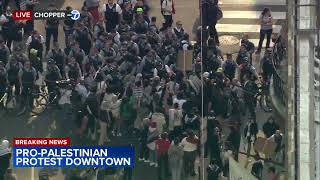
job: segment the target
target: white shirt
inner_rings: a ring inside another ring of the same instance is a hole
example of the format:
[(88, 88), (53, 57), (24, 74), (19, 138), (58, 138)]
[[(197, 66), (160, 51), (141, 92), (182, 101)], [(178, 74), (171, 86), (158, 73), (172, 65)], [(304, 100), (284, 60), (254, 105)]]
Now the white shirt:
[[(116, 5), (116, 12), (118, 12), (118, 14), (122, 14), (122, 10), (120, 6), (117, 4)], [(108, 8), (111, 9), (114, 5), (114, 3), (111, 7), (109, 6), (111, 5), (107, 4), (106, 4), (102, 7), (102, 11), (105, 12), (107, 7), (107, 5), (108, 5)]]
[(83, 101), (87, 96), (88, 94), (88, 92), (85, 86), (80, 84), (77, 84), (75, 88), (75, 89), (81, 96)]
[(183, 115), (181, 110), (169, 109), (169, 130), (173, 130), (175, 128), (173, 127), (180, 126), (181, 126), (181, 122)]
[(178, 103), (179, 104), (179, 108), (182, 109), (183, 104), (187, 101), (183, 99), (178, 99), (176, 98), (173, 100), (173, 104)]
[[(26, 42), (27, 46), (29, 46), (32, 41), (32, 36), (29, 36)], [(43, 45), (45, 43), (45, 39), (41, 34), (40, 36), (40, 40)]]
[(71, 96), (72, 91), (70, 90), (61, 89), (59, 90), (61, 95), (61, 96), (58, 102), (60, 105), (67, 104), (71, 104), (70, 98)]
[[(183, 139), (182, 140), (180, 145), (183, 147), (183, 151), (190, 152), (197, 150), (197, 144), (193, 144), (189, 142), (186, 140), (188, 138), (186, 137)], [(199, 137), (195, 136), (196, 139), (199, 139), (197, 138)]]
[[(168, 10), (166, 11), (164, 11), (164, 15), (172, 15), (172, 9), (173, 10), (172, 8), (173, 0), (164, 0), (162, 3), (161, 8), (164, 10)], [(169, 11), (171, 11), (171, 12), (166, 12)]]

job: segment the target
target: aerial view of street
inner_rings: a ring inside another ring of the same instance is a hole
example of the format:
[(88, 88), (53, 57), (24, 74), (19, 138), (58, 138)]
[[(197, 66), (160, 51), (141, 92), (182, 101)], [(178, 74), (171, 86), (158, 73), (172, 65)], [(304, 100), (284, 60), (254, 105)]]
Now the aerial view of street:
[[(295, 7), (285, 0), (0, 0), (0, 180), (186, 180), (275, 180), (300, 179), (292, 172), (303, 167), (314, 174), (320, 174), (306, 167), (313, 156), (305, 152), (312, 152), (313, 145), (309, 149), (302, 144), (317, 144), (320, 134), (307, 136), (313, 141), (304, 142), (302, 133), (309, 132), (302, 117), (308, 113), (310, 109), (295, 114), (300, 106), (292, 102), (300, 100), (295, 93), (300, 93), (294, 73), (302, 73), (296, 69), (297, 57), (292, 49), (299, 47), (293, 37), (292, 23), (299, 20), (290, 19)], [(114, 168), (65, 168), (61, 167), (47, 168), (14, 168), (11, 152), (13, 138), (70, 138), (73, 146), (134, 146), (134, 167)], [(20, 20), (16, 12), (59, 11), (70, 13), (70, 17)], [(301, 46), (313, 49), (307, 42), (300, 39)], [(299, 86), (303, 87), (308, 80), (299, 80)], [(307, 57), (302, 47), (299, 58)], [(308, 124), (308, 128), (319, 128), (312, 123)], [(302, 94), (300, 103), (308, 102)], [(299, 65), (307, 72), (307, 64)], [(302, 120), (296, 121), (297, 114)], [(310, 180), (316, 180), (310, 174)], [(298, 165), (300, 161), (306, 163)]]

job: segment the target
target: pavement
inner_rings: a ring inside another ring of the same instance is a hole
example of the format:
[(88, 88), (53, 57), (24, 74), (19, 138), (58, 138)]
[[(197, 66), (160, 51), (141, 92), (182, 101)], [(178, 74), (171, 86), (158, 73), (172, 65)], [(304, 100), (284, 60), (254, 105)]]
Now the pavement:
[[(257, 45), (257, 41), (259, 34), (259, 30), (257, 20), (259, 14), (265, 6), (270, 7), (276, 20), (275, 26), (275, 32), (280, 31), (280, 22), (284, 20), (285, 16), (284, 12), (286, 11), (285, 0), (221, 0), (220, 5), (224, 13), (224, 17), (217, 26), (218, 32), (222, 35), (231, 35), (241, 37), (244, 33), (248, 33), (251, 40)], [(24, 116), (18, 117), (13, 113), (0, 112), (0, 123), (5, 125), (0, 127), (0, 137), (12, 138), (13, 137), (65, 137), (69, 136), (71, 127), (73, 123), (71, 117), (67, 117), (59, 110), (49, 109), (46, 113), (36, 117)], [(181, 20), (187, 32), (192, 32), (193, 25), (198, 15), (198, 1), (190, 0), (176, 0), (176, 14), (173, 21)], [(154, 180), (156, 169), (151, 167), (144, 163), (136, 163), (133, 174), (133, 180)], [(18, 180), (38, 180), (38, 175), (39, 169), (35, 168), (29, 169), (13, 169), (16, 175)], [(45, 8), (51, 2), (53, 2), (62, 9), (67, 6), (71, 6), (76, 9), (80, 9), (83, 1), (75, 0), (56, 0), (54, 1), (41, 1), (40, 8)], [(156, 16), (158, 21), (158, 26), (161, 26), (163, 19), (160, 13), (159, 0), (151, 0), (148, 2), (151, 7), (151, 12), (152, 16)], [(261, 109), (257, 109), (257, 120), (259, 129), (262, 129), (262, 125), (272, 113), (264, 113)], [(64, 176), (61, 170), (53, 170), (54, 174), (49, 180), (63, 180)], [(35, 28), (40, 31), (41, 34), (45, 34), (43, 22), (35, 21)], [(130, 142), (136, 144), (135, 140), (128, 137), (119, 139), (114, 141), (120, 143), (121, 140), (123, 143)], [(59, 35), (59, 41), (64, 46), (64, 38), (62, 28), (60, 26)], [(259, 69), (260, 56), (255, 56), (254, 65)], [(245, 157), (240, 155), (240, 164), (244, 165), (247, 161)], [(243, 147), (244, 141), (241, 141), (240, 152)], [(227, 125), (224, 131), (227, 135), (228, 130)], [(194, 176), (187, 180), (196, 180)], [(250, 170), (250, 162), (247, 169)], [(222, 120), (220, 121), (228, 122), (228, 120)], [(244, 117), (244, 125), (246, 119)], [(258, 133), (261, 135), (261, 131)], [(223, 51), (228, 51), (224, 49)]]

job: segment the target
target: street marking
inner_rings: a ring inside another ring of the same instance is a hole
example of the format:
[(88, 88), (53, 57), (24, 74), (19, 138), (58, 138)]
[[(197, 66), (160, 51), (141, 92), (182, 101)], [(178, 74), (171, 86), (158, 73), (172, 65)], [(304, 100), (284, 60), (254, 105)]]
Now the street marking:
[(35, 170), (33, 166), (31, 169), (31, 180), (35, 180), (34, 176), (35, 172)]
[[(261, 15), (261, 11), (223, 11), (223, 19), (235, 18), (240, 19), (259, 19), (260, 15)], [(286, 12), (272, 12), (272, 15), (273, 19), (286, 19)]]
[(275, 1), (265, 0), (220, 0), (219, 4), (244, 4), (261, 5), (286, 5), (286, 0), (279, 0)]
[[(224, 32), (236, 33), (253, 32), (260, 32), (260, 25), (241, 24), (217, 24), (216, 27), (218, 32), (226, 33)], [(281, 26), (279, 25), (273, 25), (273, 33), (279, 33), (281, 29)]]

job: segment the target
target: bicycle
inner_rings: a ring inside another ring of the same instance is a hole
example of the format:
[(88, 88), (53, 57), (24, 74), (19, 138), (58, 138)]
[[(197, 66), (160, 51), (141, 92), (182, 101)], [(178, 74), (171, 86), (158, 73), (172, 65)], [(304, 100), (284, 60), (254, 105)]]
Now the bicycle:
[(55, 83), (55, 88), (52, 92), (48, 92), (48, 91), (46, 88), (46, 86), (41, 86), (40, 91), (41, 92), (37, 94), (38, 98), (35, 101), (35, 108), (32, 112), (33, 114), (38, 115), (39, 115), (45, 111), (48, 107), (52, 105), (53, 106), (57, 105), (59, 98), (62, 96), (59, 91), (59, 87), (63, 86), (64, 85), (73, 86), (74, 82), (72, 80), (68, 79), (69, 80), (63, 80), (51, 82), (49, 81), (46, 82)]
[(256, 84), (258, 85), (258, 92), (255, 96), (259, 103), (260, 108), (265, 112), (271, 112), (273, 111), (272, 106), (271, 98), (269, 94), (269, 87), (270, 89), (269, 83), (270, 85), (269, 81), (265, 81), (265, 82)]
[(8, 86), (5, 91), (5, 92), (1, 98), (0, 99), (0, 107), (1, 107), (6, 111), (7, 111), (13, 107), (9, 108), (9, 106), (8, 108), (10, 101), (12, 104), (14, 108), (16, 106), (15, 97), (12, 92), (12, 87), (10, 86)]

